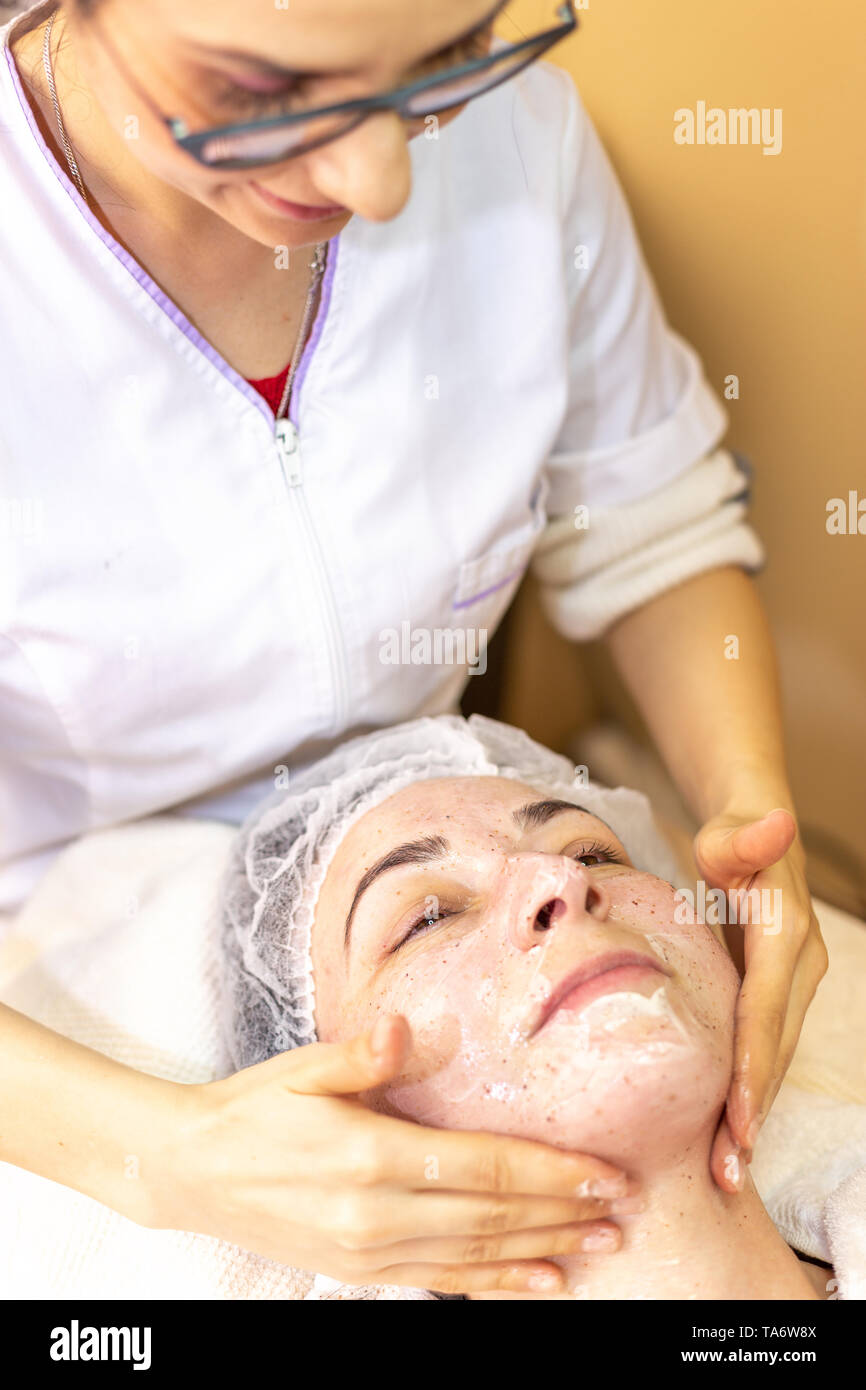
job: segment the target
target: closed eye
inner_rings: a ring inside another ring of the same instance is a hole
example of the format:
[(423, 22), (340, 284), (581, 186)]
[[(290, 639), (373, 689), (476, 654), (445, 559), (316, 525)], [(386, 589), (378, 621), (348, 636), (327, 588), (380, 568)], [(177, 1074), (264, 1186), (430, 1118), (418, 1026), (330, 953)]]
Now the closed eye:
[(214, 105), (221, 110), (227, 109), (236, 114), (254, 113), (263, 116), (270, 115), (289, 114), (292, 98), (296, 97), (303, 84), (304, 79), (287, 79), (285, 84), (276, 91), (262, 92), (247, 88), (233, 81), (224, 81), (212, 88), (211, 97)]
[(442, 908), (436, 899), (436, 906), (424, 910), (420, 915), (416, 915), (403, 936), (394, 948), (394, 952), (398, 950), (410, 940), (427, 934), (448, 918), (459, 915), (459, 910), (451, 911)]
[[(425, 902), (424, 910), (416, 914), (405, 933), (393, 949), (392, 955), (411, 940), (430, 933), (445, 921), (460, 914), (464, 909), (457, 908), (449, 910), (443, 907), (439, 900), (431, 895)], [(589, 868), (611, 863), (626, 865), (627, 861), (623, 854), (609, 845), (596, 841), (588, 843), (583, 842), (578, 852), (570, 855), (576, 862), (583, 863)]]
[[(288, 77), (279, 89), (264, 92), (251, 89), (238, 82), (224, 79), (215, 83), (211, 91), (211, 97), (217, 108), (230, 110), (239, 114), (254, 113), (262, 116), (288, 114), (303, 108), (297, 100), (306, 83), (311, 80), (309, 76)], [(404, 79), (405, 85), (487, 55), (489, 51), (493, 33), (493, 20), (477, 33), (429, 58), (414, 68)]]

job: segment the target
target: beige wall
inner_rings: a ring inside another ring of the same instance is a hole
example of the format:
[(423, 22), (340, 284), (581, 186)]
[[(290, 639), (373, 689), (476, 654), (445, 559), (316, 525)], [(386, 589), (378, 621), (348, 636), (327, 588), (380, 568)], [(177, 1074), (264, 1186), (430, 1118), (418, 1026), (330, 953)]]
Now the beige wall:
[[(866, 863), (866, 535), (827, 534), (827, 501), (858, 488), (866, 520), (866, 7), (858, 0), (836, 0), (822, 8), (801, 0), (590, 0), (577, 33), (554, 56), (573, 75), (625, 187), (648, 260), (672, 322), (701, 352), (711, 381), (720, 394), (730, 372), (740, 378), (740, 399), (727, 404), (732, 425), (726, 442), (750, 456), (757, 469), (753, 520), (768, 550), (769, 563), (759, 582), (780, 648), (792, 775), (800, 811), (816, 850), (843, 859), (842, 840)], [(782, 108), (782, 152), (775, 157), (749, 146), (676, 145), (673, 112), (702, 100), (710, 107)], [(548, 648), (582, 711), (608, 702), (604, 688), (588, 699), (587, 682), (598, 684), (592, 658), (578, 675), (559, 642)], [(546, 732), (542, 703), (551, 685), (549, 663), (543, 683), (509, 687), (508, 713)], [(513, 37), (548, 26), (553, 6), (546, 0), (516, 0), (499, 31)], [(564, 722), (561, 692), (549, 729), (556, 737)], [(533, 633), (535, 647), (550, 640)]]

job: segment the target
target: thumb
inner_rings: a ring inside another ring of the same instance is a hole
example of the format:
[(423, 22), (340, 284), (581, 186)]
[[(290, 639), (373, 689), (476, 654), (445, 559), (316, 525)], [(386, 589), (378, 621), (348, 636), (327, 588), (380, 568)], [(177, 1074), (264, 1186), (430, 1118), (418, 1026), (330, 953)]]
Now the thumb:
[(298, 1065), (288, 1082), (292, 1090), (301, 1094), (352, 1095), (380, 1085), (398, 1073), (411, 1043), (411, 1034), (407, 1021), (400, 1015), (387, 1015), (380, 1018), (372, 1028), (344, 1043), (330, 1044), (314, 1044), (295, 1053)]
[(695, 843), (695, 853), (698, 866), (708, 879), (725, 883), (743, 879), (772, 865), (785, 855), (796, 837), (796, 822), (790, 812), (780, 808), (770, 812), (761, 819), (728, 827), (711, 826), (698, 833)]

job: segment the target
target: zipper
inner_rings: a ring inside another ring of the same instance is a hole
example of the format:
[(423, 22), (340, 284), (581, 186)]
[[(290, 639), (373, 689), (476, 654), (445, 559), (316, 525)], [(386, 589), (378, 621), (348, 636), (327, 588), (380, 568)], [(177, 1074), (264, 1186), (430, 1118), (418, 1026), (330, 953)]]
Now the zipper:
[[(290, 502), (300, 525), (319, 597), (334, 692), (334, 730), (343, 728), (348, 710), (348, 678), (345, 649), (337, 605), (328, 573), (321, 544), (315, 529), (304, 489), (301, 445), (299, 428), (289, 417), (288, 412), (291, 401), (291, 387), (300, 364), (296, 355), (289, 376), (286, 406), (287, 414), (274, 421), (274, 437), (282, 475)], [(302, 330), (301, 341), (306, 337), (307, 322)]]
[[(288, 418), (277, 418), (285, 405), (287, 415), (295, 378), (302, 361), (309, 355), (309, 344), (302, 353), (294, 352), (283, 403), (274, 416), (276, 447), (283, 476), (303, 529), (321, 597), (321, 605), (326, 618), (325, 628), (335, 693), (335, 721), (338, 729), (345, 721), (348, 702), (348, 679), (346, 657), (337, 608), (322, 551), (303, 492), (299, 430)], [(197, 334), (175, 303), (171, 319), (188, 340), (195, 341), (199, 353), (203, 352), (201, 335)], [(162, 301), (165, 297), (145, 270), (139, 266), (136, 278), (151, 298), (164, 308)], [(101, 237), (117, 260), (130, 269), (128, 255), (113, 236), (108, 241), (100, 231)], [(314, 290), (321, 284), (330, 251), (326, 249), (324, 256), (318, 253), (314, 264)], [(298, 344), (305, 343), (316, 292), (312, 292), (309, 297)], [(35, 129), (19, 85), (18, 97), (35, 134)], [(80, 179), (76, 178), (84, 202), (92, 216), (88, 200)], [(213, 363), (212, 352), (206, 352), (207, 359)], [(227, 364), (223, 363), (222, 374), (227, 375)], [(62, 127), (62, 120), (58, 109), (57, 116)], [(70, 173), (75, 172), (70, 163)]]

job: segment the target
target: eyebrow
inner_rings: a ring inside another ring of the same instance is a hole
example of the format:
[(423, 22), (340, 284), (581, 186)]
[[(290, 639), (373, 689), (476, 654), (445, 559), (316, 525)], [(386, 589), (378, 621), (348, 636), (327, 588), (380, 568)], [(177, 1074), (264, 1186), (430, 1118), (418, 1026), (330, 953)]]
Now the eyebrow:
[[(405, 843), (394, 848), (376, 862), (363, 874), (356, 888), (346, 921), (344, 932), (344, 949), (348, 951), (354, 914), (364, 892), (383, 874), (393, 869), (404, 866), (426, 864), (443, 858), (450, 850), (449, 842), (442, 836), (432, 836), (419, 840)], [(593, 814), (577, 804), (560, 799), (550, 798), (529, 803), (512, 812), (512, 818), (519, 829), (524, 831), (542, 826), (559, 814), (575, 811)]]
[[(315, 70), (309, 69), (284, 67), (265, 58), (241, 49), (217, 48), (190, 40), (191, 45), (202, 53), (209, 56), (226, 58), (241, 61), (252, 65), (272, 75), (291, 77), (312, 75)], [(432, 53), (423, 56), (416, 61), (420, 62), (452, 47), (466, 41), (485, 28), (506, 7), (510, 0), (498, 0), (497, 4), (484, 18), (472, 25), (469, 29), (438, 46)]]
[(556, 815), (569, 811), (577, 811), (591, 815), (595, 814), (577, 804), (561, 799), (550, 798), (525, 804), (513, 813), (513, 818), (520, 829), (525, 831), (531, 828), (536, 828), (544, 825)]
[(377, 878), (390, 870), (398, 867), (428, 863), (442, 858), (449, 852), (450, 846), (447, 840), (441, 836), (431, 836), (417, 841), (405, 843), (394, 848), (370, 867), (364, 874), (358, 883), (346, 921), (344, 935), (344, 948), (348, 949), (353, 918), (357, 906), (363, 894)]

